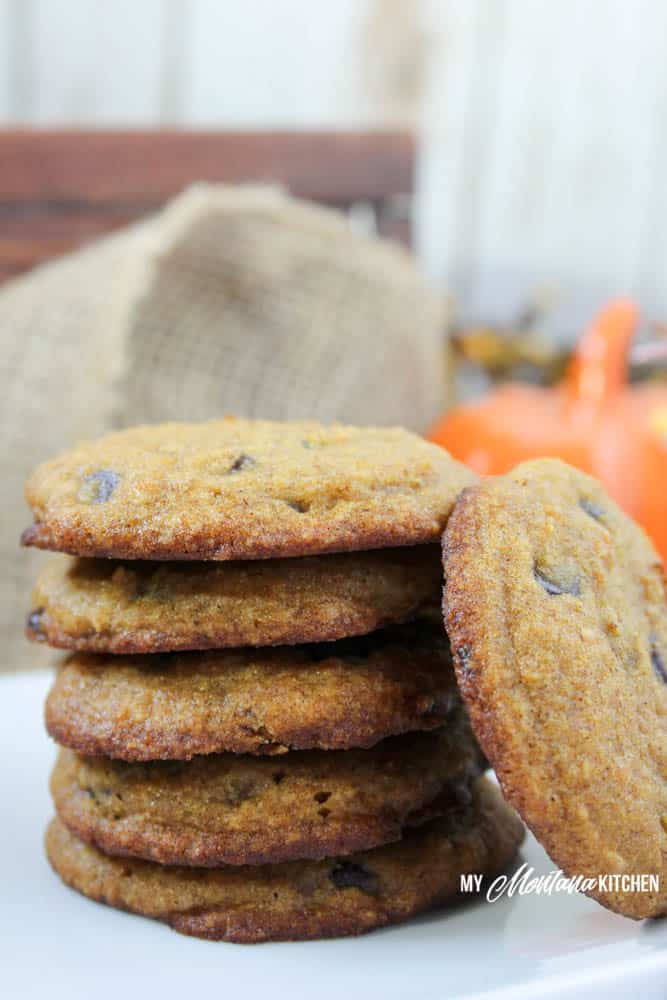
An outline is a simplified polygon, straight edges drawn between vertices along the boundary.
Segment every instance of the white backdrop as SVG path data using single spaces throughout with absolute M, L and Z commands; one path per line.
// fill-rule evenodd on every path
M 587 303 L 610 291 L 637 293 L 650 311 L 667 313 L 667 186 L 667 4 L 662 0 L 326 0 L 0 0 L 0 121 L 4 124 L 154 125 L 181 124 L 220 127 L 324 127 L 333 125 L 416 124 L 424 139 L 419 181 L 418 246 L 430 275 L 453 288 L 472 310 L 502 312 L 540 287 L 553 287 L 564 294 L 564 303 Z

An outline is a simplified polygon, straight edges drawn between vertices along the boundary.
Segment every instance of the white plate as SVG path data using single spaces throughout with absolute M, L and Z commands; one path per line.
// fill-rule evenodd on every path
M 491 904 L 477 901 L 356 939 L 250 946 L 206 942 L 180 936 L 165 926 L 90 902 L 62 885 L 43 857 L 42 834 L 51 812 L 46 780 L 55 751 L 42 729 L 42 703 L 50 681 L 48 673 L 0 677 L 0 752 L 3 769 L 0 832 L 0 992 L 8 998 L 48 996 L 49 1000 L 85 997 L 94 1000 L 130 1000 L 133 996 L 169 998 L 308 998 L 315 1000 L 408 1000 L 439 1000 L 450 997 L 625 997 L 635 990 L 643 998 L 667 996 L 667 921 L 638 923 L 613 915 L 583 896 L 521 896 Z M 521 854 L 538 872 L 550 872 L 554 866 L 531 837 Z

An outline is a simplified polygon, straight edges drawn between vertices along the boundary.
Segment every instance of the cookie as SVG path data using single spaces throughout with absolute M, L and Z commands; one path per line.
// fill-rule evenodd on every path
M 462 874 L 475 873 L 490 876 L 502 871 L 511 861 L 523 838 L 523 826 L 488 779 L 479 779 L 468 806 L 449 811 L 446 815 L 406 834 L 400 842 L 350 857 L 319 861 L 296 861 L 279 865 L 201 870 L 181 867 L 163 867 L 150 862 L 109 857 L 80 840 L 58 820 L 51 821 L 45 842 L 50 863 L 66 884 L 89 897 L 121 909 L 162 920 L 181 933 L 209 939 L 246 943 L 283 940 L 300 940 L 358 934 L 401 921 L 457 895 Z
M 276 558 L 437 542 L 457 494 L 475 476 L 439 447 L 401 429 L 226 419 L 202 424 L 166 424 L 133 428 L 81 445 L 40 466 L 27 483 L 26 494 L 35 522 L 23 535 L 23 544 L 81 555 L 118 558 L 226 560 Z
M 547 459 L 524 463 L 507 476 L 487 480 L 463 494 L 448 525 L 444 541 L 445 615 L 459 682 L 477 736 L 499 778 L 504 791 L 551 856 L 569 876 L 612 877 L 584 888 L 608 908 L 637 919 L 667 912 L 667 594 L 660 560 L 645 534 L 611 500 L 597 481 L 558 461 Z M 633 892 L 626 876 L 651 875 L 660 877 L 660 891 Z
M 228 754 L 198 757 L 186 762 L 129 763 L 79 755 L 62 749 L 52 775 L 51 788 L 58 815 L 76 834 L 111 854 L 141 857 L 162 863 L 206 866 L 256 864 L 306 858 L 316 858 L 367 849 L 399 838 L 404 825 L 421 822 L 458 796 L 466 794 L 469 782 L 480 770 L 479 755 L 462 712 L 442 729 L 430 734 L 412 734 L 392 738 L 369 750 L 295 752 L 276 759 Z
M 359 638 L 318 645 L 127 657 L 75 654 L 61 664 L 46 703 L 46 727 L 56 742 L 84 753 L 136 761 L 189 758 L 196 754 L 222 753 L 283 754 L 289 749 L 343 749 L 371 747 L 389 735 L 440 727 L 460 703 L 447 642 L 443 632 L 422 624 L 396 627 Z
M 365 634 L 388 624 L 407 621 L 439 603 L 442 584 L 439 546 L 420 546 L 305 558 L 221 563 L 151 563 L 53 557 L 40 575 L 33 593 L 27 631 L 30 638 L 63 648 L 91 652 L 130 653 L 318 642 Z

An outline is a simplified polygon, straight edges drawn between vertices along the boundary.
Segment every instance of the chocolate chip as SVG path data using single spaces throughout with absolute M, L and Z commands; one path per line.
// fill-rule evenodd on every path
M 314 795 L 315 801 L 321 804 L 325 803 L 331 796 L 331 792 L 319 792 Z
M 42 617 L 45 609 L 41 607 L 31 612 L 31 613 L 28 617 L 26 625 L 28 630 L 33 638 L 39 641 L 44 641 L 46 636 L 41 626 Z
M 330 878 L 337 889 L 355 888 L 372 895 L 377 893 L 379 887 L 377 875 L 365 866 L 349 862 L 340 862 L 334 866 L 330 873 Z
M 667 669 L 663 660 L 660 654 L 654 645 L 651 650 L 651 661 L 655 674 L 663 683 L 667 683 Z
M 224 800 L 227 805 L 231 806 L 235 806 L 253 797 L 256 793 L 256 783 L 252 778 L 248 777 L 240 778 L 231 781 L 224 793 Z
M 457 704 L 458 699 L 454 692 L 441 692 L 434 695 L 422 709 L 422 714 L 427 717 L 444 717 L 448 715 Z
M 112 470 L 106 469 L 102 469 L 83 478 L 82 483 L 78 492 L 78 499 L 84 503 L 104 503 L 108 501 L 119 481 L 119 477 L 117 473 Z
M 255 460 L 250 456 L 244 453 L 237 457 L 230 467 L 230 473 L 238 472 L 252 467 L 256 464 Z
M 461 668 L 465 671 L 469 670 L 470 666 L 471 654 L 472 653 L 471 648 L 467 645 L 460 645 L 456 651 L 456 655 Z
M 461 780 L 449 782 L 442 790 L 433 803 L 420 813 L 419 811 L 413 815 L 414 825 L 420 825 L 423 820 L 429 818 L 429 809 L 435 808 L 437 813 L 459 811 L 466 809 L 472 801 L 471 778 L 470 771 Z M 489 764 L 481 769 L 486 770 Z M 480 766 L 482 761 L 480 756 Z
M 289 507 L 294 510 L 298 513 L 304 513 L 308 511 L 310 506 L 308 502 L 304 501 L 292 500 L 285 501 Z
M 535 578 L 549 595 L 555 596 L 559 595 L 568 594 L 575 596 L 580 596 L 580 587 L 579 583 L 575 578 L 566 582 L 557 582 L 535 566 L 534 571 Z
M 90 797 L 95 805 L 100 808 L 109 806 L 109 800 L 115 797 L 114 792 L 108 787 L 99 787 L 95 788 L 88 786 L 83 786 L 82 789 L 86 795 Z
M 596 520 L 600 520 L 604 515 L 605 511 L 604 508 L 587 498 L 580 498 L 579 503 L 580 507 L 590 516 Z

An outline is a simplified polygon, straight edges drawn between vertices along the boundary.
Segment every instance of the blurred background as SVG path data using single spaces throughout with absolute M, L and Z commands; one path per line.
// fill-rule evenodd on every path
M 667 59 L 667 5 L 659 0 L 430 0 L 343 0 L 315 5 L 307 0 L 113 0 L 0 0 L 0 122 L 5 126 L 157 127 L 182 126 L 212 129 L 311 129 L 396 127 L 414 129 L 419 139 L 414 210 L 416 249 L 430 277 L 454 293 L 463 316 L 509 319 L 530 300 L 547 298 L 553 306 L 553 330 L 570 336 L 605 294 L 622 292 L 637 295 L 650 315 L 667 313 L 667 192 L 663 180 L 667 166 Z

